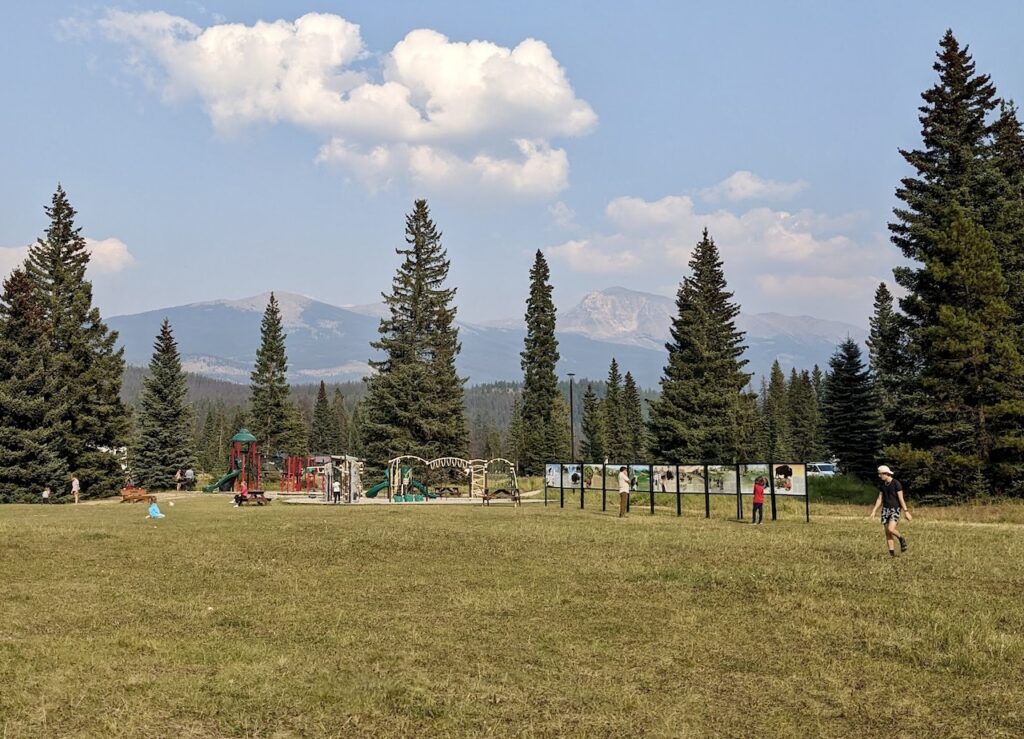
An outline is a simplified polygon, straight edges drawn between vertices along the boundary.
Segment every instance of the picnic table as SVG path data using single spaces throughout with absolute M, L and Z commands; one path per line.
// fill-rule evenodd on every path
M 155 495 L 148 493 L 144 488 L 125 487 L 120 492 L 122 503 L 148 502 L 151 503 L 156 502 L 157 499 Z

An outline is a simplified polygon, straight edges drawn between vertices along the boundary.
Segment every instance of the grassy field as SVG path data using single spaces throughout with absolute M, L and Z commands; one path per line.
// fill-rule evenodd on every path
M 712 519 L 635 511 L 625 521 L 593 508 L 420 506 L 274 506 L 234 509 L 224 497 L 191 496 L 163 506 L 167 519 L 147 522 L 142 505 L 0 506 L 0 565 L 4 574 L 0 636 L 0 725 L 3 737 L 58 736 L 298 737 L 303 736 L 1019 736 L 1024 720 L 1024 538 L 1022 506 L 920 511 L 906 528 L 910 553 L 890 561 L 878 524 L 865 521 L 866 508 L 817 505 L 810 524 L 787 510 L 780 521 L 757 528 L 728 520 L 730 500 Z

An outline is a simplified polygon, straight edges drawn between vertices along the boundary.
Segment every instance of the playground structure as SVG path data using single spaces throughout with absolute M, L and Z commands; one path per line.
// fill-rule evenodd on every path
M 332 498 L 334 483 L 338 481 L 343 500 L 350 503 L 355 501 L 361 493 L 361 477 L 363 462 L 357 458 L 344 455 L 285 456 L 282 467 L 281 495 L 305 495 L 312 498 L 321 495 L 329 502 Z
M 258 449 L 257 439 L 248 429 L 242 428 L 230 439 L 231 445 L 229 460 L 229 470 L 217 481 L 203 488 L 203 492 L 210 493 L 218 491 L 225 492 L 232 492 L 240 489 L 241 483 L 245 482 L 250 493 L 262 493 L 261 487 L 262 481 L 262 461 Z
M 442 497 L 462 497 L 464 488 L 469 498 L 491 499 L 506 497 L 517 501 L 519 494 L 515 466 L 506 459 L 498 458 L 489 460 L 446 457 L 429 460 L 413 455 L 405 455 L 389 460 L 384 480 L 369 488 L 365 494 L 367 498 L 375 498 L 384 490 L 391 502 L 421 502 Z M 413 467 L 419 467 L 427 477 L 417 479 L 413 473 Z M 492 492 L 491 484 L 496 482 L 500 484 Z

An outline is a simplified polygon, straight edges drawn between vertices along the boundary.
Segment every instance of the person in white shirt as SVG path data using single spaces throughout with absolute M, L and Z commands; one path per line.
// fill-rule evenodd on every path
M 620 499 L 620 506 L 619 517 L 625 517 L 627 510 L 631 484 L 630 477 L 626 466 L 622 466 L 619 471 L 618 480 Z

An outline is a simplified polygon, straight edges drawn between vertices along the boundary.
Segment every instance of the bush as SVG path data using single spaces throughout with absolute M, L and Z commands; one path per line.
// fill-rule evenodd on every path
M 870 505 L 874 502 L 878 494 L 878 488 L 871 483 L 857 477 L 849 475 L 837 475 L 833 477 L 817 476 L 807 476 L 809 494 L 812 502 L 837 502 Z

